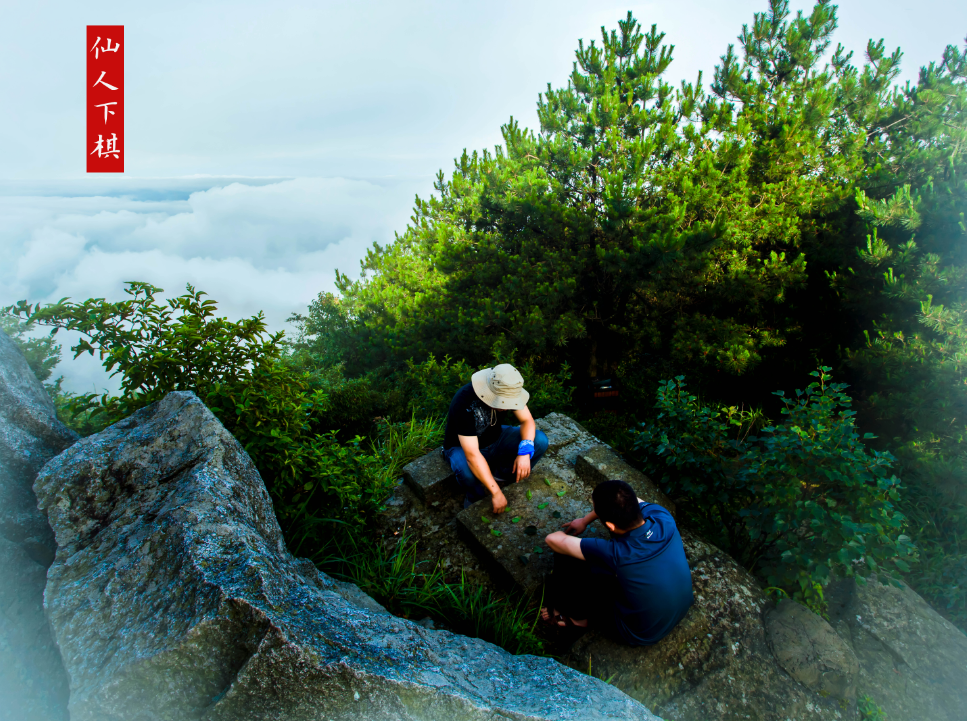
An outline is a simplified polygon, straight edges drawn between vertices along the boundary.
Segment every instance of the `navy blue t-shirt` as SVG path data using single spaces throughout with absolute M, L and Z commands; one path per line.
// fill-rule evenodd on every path
M 657 504 L 639 503 L 645 524 L 622 535 L 612 534 L 612 540 L 581 538 L 581 551 L 593 570 L 616 577 L 619 591 L 613 603 L 615 622 L 618 630 L 629 645 L 648 645 L 656 643 L 671 631 L 683 617 L 693 602 L 692 581 L 681 538 L 673 517 L 665 508 Z

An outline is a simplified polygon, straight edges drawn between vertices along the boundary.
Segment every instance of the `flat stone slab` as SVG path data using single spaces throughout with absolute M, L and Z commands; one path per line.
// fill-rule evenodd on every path
M 546 416 L 536 420 L 537 427 L 545 433 L 548 439 L 550 453 L 554 453 L 570 445 L 577 444 L 583 444 L 585 448 L 602 442 L 585 429 L 581 424 L 567 416 L 559 413 L 551 413 Z
M 661 505 L 675 515 L 675 505 L 647 476 L 631 466 L 608 446 L 601 443 L 579 453 L 575 461 L 575 470 L 577 474 L 591 490 L 603 481 L 615 479 L 627 482 L 635 491 L 639 498 L 647 502 Z
M 547 435 L 549 445 L 548 450 L 537 466 L 555 475 L 567 484 L 575 486 L 584 486 L 583 482 L 576 475 L 574 466 L 577 455 L 596 445 L 600 445 L 602 441 L 590 433 L 581 425 L 567 416 L 557 413 L 553 413 L 536 421 L 537 427 Z
M 442 500 L 457 492 L 455 478 L 448 461 L 442 456 L 442 447 L 439 447 L 406 465 L 403 469 L 403 477 L 404 481 L 419 499 L 425 503 Z
M 498 515 L 493 513 L 490 498 L 484 498 L 457 514 L 457 524 L 470 546 L 485 563 L 502 570 L 505 578 L 526 592 L 533 593 L 540 588 L 553 566 L 553 553 L 544 542 L 544 537 L 549 533 L 560 529 L 563 523 L 584 516 L 591 508 L 586 496 L 558 478 L 537 466 L 527 481 L 506 486 L 503 491 L 508 501 L 508 510 Z M 581 537 L 609 538 L 608 530 L 599 522 L 594 522 Z

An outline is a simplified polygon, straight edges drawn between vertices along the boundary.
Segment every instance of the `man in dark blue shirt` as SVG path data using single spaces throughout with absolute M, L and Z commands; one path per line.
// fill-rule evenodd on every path
M 609 636 L 633 646 L 654 644 L 670 632 L 684 616 L 693 601 L 691 577 L 679 531 L 671 514 L 661 506 L 641 501 L 628 484 L 619 480 L 609 480 L 598 485 L 592 495 L 593 510 L 583 518 L 564 524 L 564 530 L 549 534 L 545 540 L 555 554 L 554 571 L 548 582 L 548 607 L 542 609 L 542 620 L 558 626 L 592 626 Z M 611 540 L 590 538 L 580 539 L 568 534 L 581 534 L 595 519 L 600 519 L 612 534 Z

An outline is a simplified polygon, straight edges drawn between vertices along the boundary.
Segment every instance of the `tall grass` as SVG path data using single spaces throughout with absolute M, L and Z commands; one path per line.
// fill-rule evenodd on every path
M 354 583 L 393 613 L 406 618 L 431 617 L 452 631 L 490 641 L 513 653 L 545 654 L 544 644 L 535 632 L 539 609 L 522 595 L 498 594 L 479 584 L 469 581 L 461 571 L 460 581 L 448 582 L 440 565 L 416 561 L 417 545 L 406 530 L 394 546 L 388 547 L 362 527 L 337 518 L 319 517 L 304 508 L 285 531 L 292 552 L 311 559 L 321 570 L 334 577 Z M 367 466 L 373 488 L 394 489 L 404 465 L 419 457 L 442 441 L 444 422 L 438 418 L 417 419 L 414 415 L 409 422 L 382 422 L 369 448 Z
M 318 566 L 334 577 L 354 583 L 396 615 L 408 618 L 418 618 L 429 616 L 449 630 L 489 641 L 515 654 L 545 654 L 544 643 L 535 631 L 539 616 L 539 604 L 530 603 L 523 595 L 497 593 L 481 585 L 468 581 L 462 571 L 459 581 L 447 582 L 441 565 L 416 561 L 416 544 L 405 530 L 394 546 L 387 547 L 378 542 L 364 540 L 350 533 L 335 533 L 328 552 L 316 560 Z
M 385 487 L 391 488 L 399 477 L 405 465 L 425 454 L 430 449 L 442 443 L 445 426 L 445 418 L 429 417 L 418 420 L 414 411 L 409 422 L 394 423 L 385 421 L 378 426 L 377 437 L 373 445 L 373 453 L 380 460 L 379 469 Z

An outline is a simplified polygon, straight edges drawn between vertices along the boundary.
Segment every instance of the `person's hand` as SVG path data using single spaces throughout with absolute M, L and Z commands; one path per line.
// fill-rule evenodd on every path
M 497 493 L 492 496 L 492 506 L 494 514 L 500 514 L 506 510 L 508 503 L 506 498 L 502 492 L 498 489 Z
M 581 535 L 586 529 L 588 524 L 584 520 L 583 518 L 579 518 L 563 524 L 562 525 L 564 532 L 570 535 Z
M 529 476 L 531 471 L 531 457 L 525 454 L 517 456 L 513 466 L 513 470 L 515 474 L 516 480 L 515 482 L 519 482 Z

